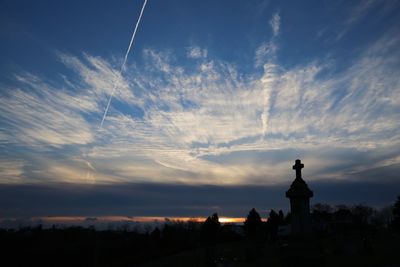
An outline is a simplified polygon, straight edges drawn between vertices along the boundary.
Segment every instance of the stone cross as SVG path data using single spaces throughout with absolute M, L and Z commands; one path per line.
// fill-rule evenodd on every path
M 293 169 L 296 170 L 296 179 L 300 179 L 302 178 L 301 169 L 304 168 L 304 164 L 302 164 L 300 159 L 298 159 L 295 161 L 295 165 L 293 165 Z

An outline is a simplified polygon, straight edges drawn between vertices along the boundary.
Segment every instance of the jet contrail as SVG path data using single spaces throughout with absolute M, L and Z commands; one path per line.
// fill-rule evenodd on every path
M 125 69 L 125 67 L 129 53 L 133 45 L 136 33 L 142 17 L 145 7 L 147 3 L 147 0 L 144 0 L 144 2 L 139 16 L 135 26 L 134 31 L 131 38 L 130 43 L 125 55 L 123 63 L 121 66 L 119 73 L 122 74 Z M 102 126 L 107 115 L 111 101 L 115 92 L 117 85 L 116 81 L 115 83 L 114 81 L 114 85 L 110 96 L 100 125 L 100 128 L 102 128 Z

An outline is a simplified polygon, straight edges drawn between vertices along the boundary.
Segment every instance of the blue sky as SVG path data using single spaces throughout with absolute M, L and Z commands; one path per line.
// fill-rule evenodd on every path
M 399 185 L 400 157 L 400 33 L 400 3 L 396 1 L 194 1 L 148 1 L 123 74 L 119 71 L 143 2 L 139 1 L 1 1 L 0 6 L 0 121 L 0 186 L 44 186 L 67 183 L 76 186 L 113 186 L 122 189 L 124 184 L 153 185 L 157 188 L 168 186 L 216 186 L 220 189 L 243 186 L 276 188 L 289 185 L 294 175 L 291 166 L 297 157 L 305 163 L 304 176 L 312 186 L 322 183 L 377 184 L 390 189 Z M 368 194 L 383 195 L 370 202 L 382 204 L 395 196 L 395 191 L 388 195 L 378 186 L 364 196 L 360 193 L 358 202 L 369 201 Z M 116 90 L 103 127 L 99 127 L 108 100 L 114 86 Z M 2 206 L 2 211 L 10 211 L 14 199 Z M 319 201 L 341 202 L 321 196 Z

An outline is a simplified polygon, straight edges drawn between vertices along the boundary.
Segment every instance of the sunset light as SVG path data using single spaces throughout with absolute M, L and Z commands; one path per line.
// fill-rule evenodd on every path
M 68 0 L 0 0 L 0 248 L 3 266 L 109 267 L 195 266 L 214 267 L 273 266 L 277 267 L 400 266 L 397 249 L 400 242 L 400 0 L 246 0 L 100 0 L 90 1 Z

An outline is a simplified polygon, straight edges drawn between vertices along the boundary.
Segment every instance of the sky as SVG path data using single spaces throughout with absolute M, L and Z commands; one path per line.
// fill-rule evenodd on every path
M 294 177 L 293 164 L 298 157 L 304 163 L 303 176 L 314 193 L 313 203 L 320 202 L 353 204 L 358 203 L 380 206 L 391 204 L 400 191 L 400 2 L 395 0 L 329 1 L 275 1 L 261 0 L 241 1 L 223 0 L 211 1 L 148 0 L 131 49 L 122 72 L 121 67 L 144 1 L 49 1 L 2 0 L 0 7 L 0 218 L 24 218 L 40 216 L 206 216 L 214 212 L 233 217 L 242 217 L 254 206 L 265 214 L 272 208 L 288 210 L 288 200 L 283 196 Z M 114 87 L 116 89 L 102 127 L 101 121 Z

